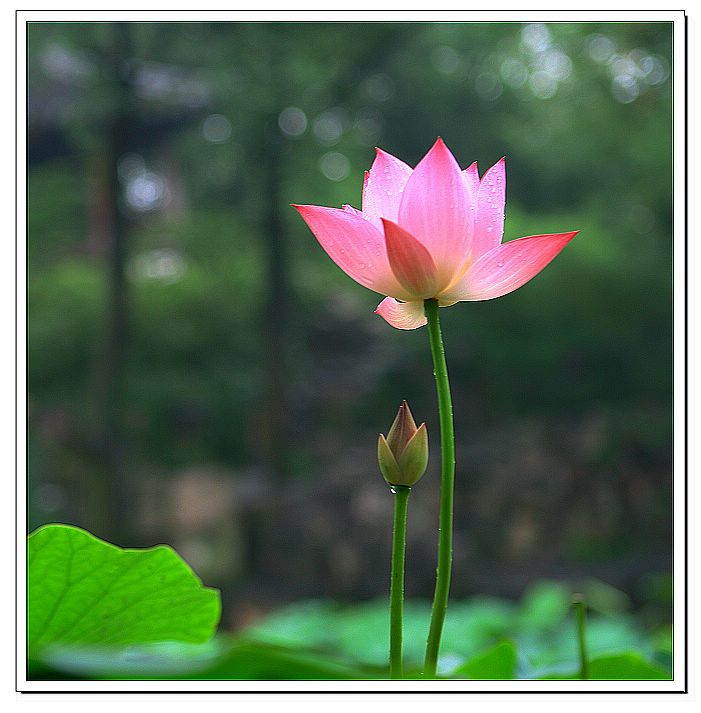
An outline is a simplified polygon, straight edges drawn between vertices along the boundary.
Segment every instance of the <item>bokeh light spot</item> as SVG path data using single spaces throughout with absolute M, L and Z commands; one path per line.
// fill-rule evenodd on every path
M 592 34 L 587 37 L 586 42 L 587 50 L 591 59 L 596 63 L 603 64 L 607 62 L 614 53 L 615 48 L 611 40 L 606 36 L 599 34 Z
M 522 42 L 535 52 L 542 52 L 550 45 L 550 33 L 546 26 L 542 23 L 532 23 L 525 26 L 521 32 Z
M 555 80 L 560 81 L 564 81 L 568 79 L 572 70 L 572 63 L 570 59 L 565 53 L 558 49 L 552 49 L 544 53 L 542 60 L 542 69 Z
M 347 177 L 350 171 L 350 162 L 346 156 L 337 152 L 331 152 L 324 155 L 320 161 L 320 170 L 327 179 L 334 181 L 340 181 Z
M 379 141 L 381 130 L 381 124 L 379 119 L 374 116 L 367 115 L 358 117 L 355 121 L 352 130 L 355 141 L 361 145 L 366 146 L 371 146 L 375 144 Z
M 663 58 L 655 56 L 648 56 L 640 60 L 639 65 L 645 81 L 647 84 L 654 85 L 660 84 L 666 80 L 669 76 L 669 68 L 666 61 Z
M 155 249 L 138 254 L 133 259 L 129 268 L 130 277 L 139 282 L 154 281 L 169 284 L 179 281 L 186 272 L 186 262 L 177 251 L 172 249 Z
M 305 113 L 298 107 L 291 106 L 283 110 L 280 114 L 278 120 L 279 127 L 286 135 L 294 137 L 300 136 L 306 131 L 307 125 L 307 118 Z
M 635 80 L 629 75 L 622 74 L 613 79 L 611 87 L 611 91 L 616 100 L 622 103 L 629 103 L 635 100 L 639 95 L 639 89 Z
M 368 78 L 365 84 L 366 90 L 370 97 L 379 102 L 383 102 L 388 100 L 394 95 L 395 89 L 394 81 L 386 73 L 377 73 Z
M 313 125 L 313 133 L 320 143 L 327 145 L 333 145 L 339 141 L 344 131 L 344 127 L 342 119 L 338 112 L 331 110 L 324 112 L 315 119 Z
M 503 86 L 498 76 L 491 72 L 483 72 L 475 79 L 475 90 L 480 97 L 487 101 L 495 101 L 502 94 Z
M 443 74 L 453 74 L 458 69 L 460 62 L 460 57 L 456 51 L 450 46 L 443 45 L 435 48 L 431 54 L 431 62 L 434 68 L 439 72 Z
M 205 119 L 202 125 L 202 131 L 206 140 L 215 143 L 221 143 L 227 141 L 231 135 L 232 131 L 232 127 L 230 121 L 224 116 L 220 114 L 212 114 Z
M 161 176 L 152 172 L 145 172 L 129 180 L 126 187 L 126 198 L 127 202 L 132 209 L 139 211 L 144 211 L 155 210 L 165 203 L 167 198 L 167 190 L 165 182 Z
M 506 59 L 502 64 L 500 68 L 500 72 L 503 79 L 506 84 L 513 88 L 520 88 L 528 81 L 528 72 L 527 68 L 521 61 L 513 59 Z
M 537 71 L 529 78 L 529 87 L 534 96 L 541 99 L 548 99 L 555 95 L 558 87 L 558 83 L 551 75 L 544 71 Z

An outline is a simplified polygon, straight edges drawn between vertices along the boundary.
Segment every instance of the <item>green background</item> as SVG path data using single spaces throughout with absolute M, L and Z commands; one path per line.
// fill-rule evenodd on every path
M 29 531 L 50 521 L 74 524 L 126 548 L 170 543 L 206 583 L 222 590 L 223 630 L 236 630 L 283 604 L 317 597 L 350 604 L 387 595 L 392 501 L 375 461 L 377 433 L 386 433 L 403 398 L 428 427 L 432 458 L 409 503 L 406 587 L 409 598 L 430 599 L 434 586 L 439 471 L 437 414 L 427 332 L 394 330 L 372 312 L 381 297 L 355 284 L 330 261 L 289 203 L 360 207 L 363 172 L 371 165 L 377 145 L 415 166 L 440 134 L 463 168 L 477 159 L 480 173 L 507 156 L 506 239 L 549 232 L 582 231 L 547 269 L 518 291 L 494 301 L 458 304 L 441 312 L 455 407 L 457 457 L 454 597 L 481 595 L 517 600 L 540 578 L 577 586 L 593 578 L 617 589 L 625 610 L 651 631 L 668 626 L 671 558 L 672 76 L 670 23 L 372 23 L 77 23 L 31 22 L 28 27 L 28 217 Z

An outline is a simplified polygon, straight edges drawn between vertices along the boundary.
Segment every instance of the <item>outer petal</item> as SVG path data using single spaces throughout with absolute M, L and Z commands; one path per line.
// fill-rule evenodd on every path
M 382 474 L 386 481 L 390 484 L 397 484 L 401 482 L 401 473 L 395 457 L 392 452 L 383 435 L 379 433 L 378 444 L 378 460 Z
M 381 230 L 381 223 L 380 218 L 385 217 L 397 223 L 400 202 L 403 190 L 412 170 L 407 164 L 383 150 L 376 148 L 376 157 L 369 172 L 366 171 L 362 197 L 362 208 L 363 216 Z
M 460 301 L 486 300 L 502 296 L 522 286 L 544 268 L 579 231 L 566 233 L 526 237 L 504 243 L 491 250 L 476 261 L 457 283 L 440 295 L 441 300 L 454 299 Z
M 399 225 L 410 233 L 429 250 L 436 264 L 442 285 L 447 286 L 458 275 L 470 253 L 473 229 L 473 216 L 475 205 L 470 192 L 470 184 L 465 179 L 454 157 L 439 138 L 408 179 L 404 190 L 399 208 Z
M 394 276 L 387 257 L 383 233 L 370 223 L 351 211 L 319 206 L 295 206 L 324 249 L 334 262 L 353 279 L 365 287 L 385 295 L 391 295 L 400 299 L 412 299 L 412 295 L 407 293 Z
M 472 262 L 502 243 L 504 224 L 505 190 L 506 181 L 505 174 L 505 159 L 503 158 L 484 174 L 479 184 L 477 195 L 477 213 L 474 228 L 474 234 L 470 258 Z
M 383 218 L 383 223 L 387 254 L 392 271 L 399 282 L 415 298 L 429 298 L 435 295 L 439 282 L 435 263 L 426 248 L 410 234 L 402 228 L 391 221 Z
M 424 312 L 424 301 L 400 302 L 390 297 L 386 297 L 378 306 L 375 312 L 385 319 L 390 325 L 398 329 L 409 330 L 418 328 L 426 324 L 427 322 Z
M 401 484 L 410 486 L 416 483 L 424 474 L 428 463 L 429 449 L 428 438 L 425 423 L 422 423 L 416 432 L 408 442 L 398 459 L 397 463 L 402 476 Z

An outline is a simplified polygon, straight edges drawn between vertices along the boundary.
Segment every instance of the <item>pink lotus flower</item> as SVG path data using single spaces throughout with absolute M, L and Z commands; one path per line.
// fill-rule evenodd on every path
M 486 300 L 502 296 L 522 286 L 544 268 L 579 231 L 533 236 L 502 243 L 505 199 L 505 164 L 502 158 L 479 179 L 476 162 L 463 171 L 440 137 L 432 148 L 413 170 L 406 163 L 379 149 L 370 171 L 366 172 L 362 196 L 362 212 L 346 204 L 342 209 L 305 205 L 295 206 L 324 249 L 343 271 L 360 284 L 386 296 L 375 310 L 391 325 L 400 329 L 414 329 L 426 324 L 423 300 L 435 298 L 442 307 L 461 301 Z

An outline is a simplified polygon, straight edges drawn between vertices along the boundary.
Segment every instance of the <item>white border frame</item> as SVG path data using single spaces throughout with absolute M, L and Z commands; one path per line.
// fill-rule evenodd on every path
M 214 10 L 210 12 L 147 10 L 95 11 L 93 3 L 76 2 L 75 6 L 88 5 L 87 10 L 18 10 L 16 15 L 17 109 L 16 115 L 17 179 L 16 211 L 17 221 L 17 399 L 16 415 L 17 489 L 17 664 L 17 690 L 24 692 L 155 692 L 182 692 L 186 691 L 235 692 L 313 691 L 318 692 L 499 692 L 543 693 L 564 692 L 685 692 L 687 664 L 686 574 L 684 565 L 687 561 L 686 442 L 684 431 L 686 424 L 686 207 L 686 17 L 683 10 L 659 11 L 624 10 L 572 11 L 475 11 L 409 12 L 393 10 L 352 11 L 280 10 Z M 664 21 L 673 23 L 674 236 L 674 424 L 674 608 L 675 636 L 673 681 L 450 681 L 432 682 L 410 681 L 373 681 L 353 682 L 311 681 L 28 681 L 26 677 L 25 587 L 26 521 L 26 367 L 26 274 L 26 164 L 22 159 L 26 154 L 26 57 L 24 52 L 27 21 L 103 21 L 136 20 L 145 22 L 158 20 L 203 21 L 280 21 L 301 22 L 309 20 L 342 21 L 390 21 L 509 22 Z M 696 491 L 689 482 L 689 495 Z

